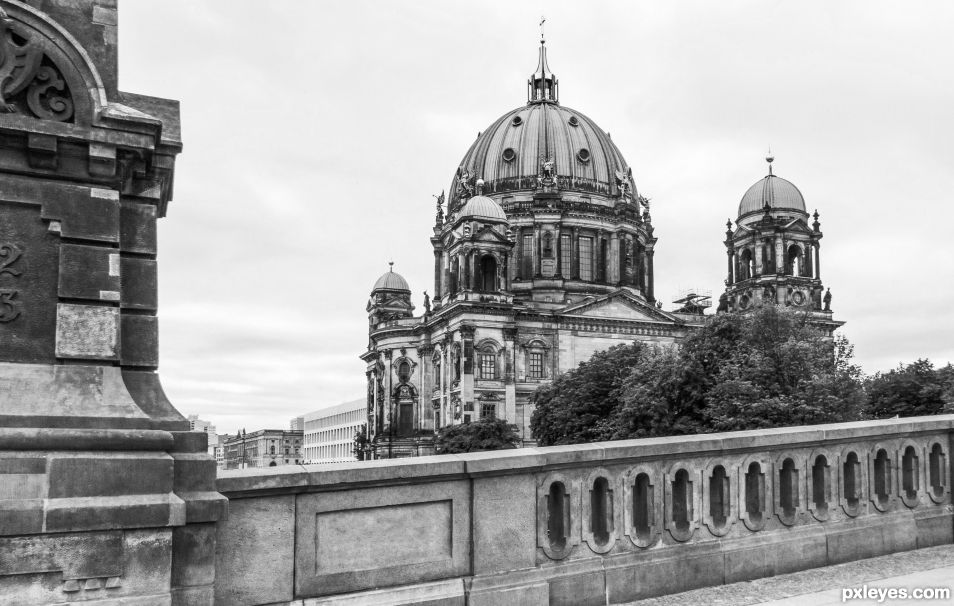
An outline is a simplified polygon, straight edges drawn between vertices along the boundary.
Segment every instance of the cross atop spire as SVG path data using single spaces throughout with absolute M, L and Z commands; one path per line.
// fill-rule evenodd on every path
M 769 166 L 769 175 L 773 175 L 772 166 L 772 164 L 774 160 L 774 156 L 771 151 L 770 146 L 769 149 L 765 159 Z
M 544 32 L 545 17 L 541 17 L 540 26 L 540 43 L 538 65 L 528 82 L 528 103 L 558 103 L 558 80 L 550 69 L 547 62 Z

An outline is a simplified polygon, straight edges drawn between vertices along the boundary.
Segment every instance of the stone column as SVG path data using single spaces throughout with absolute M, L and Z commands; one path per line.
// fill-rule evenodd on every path
M 815 241 L 814 248 L 814 258 L 815 274 L 814 279 L 821 280 L 820 271 L 820 243 Z
M 556 248 L 555 246 L 556 256 L 556 269 L 555 278 L 564 278 L 564 268 L 562 267 L 563 261 L 563 256 L 562 252 L 563 248 L 561 228 L 559 223 L 555 228 Z
M 542 277 L 542 245 L 541 228 L 538 223 L 534 228 L 534 244 L 533 267 L 533 275 L 536 279 Z
M 730 246 L 727 250 L 727 285 L 731 286 L 734 284 L 733 269 L 733 250 Z
M 786 273 L 787 257 L 784 245 L 784 241 L 781 234 L 776 234 L 774 239 L 775 257 L 775 273 L 778 275 L 782 275 Z
M 610 272 L 607 281 L 612 284 L 619 284 L 620 280 L 620 259 L 621 255 L 619 237 L 616 232 L 611 232 L 610 237 L 610 257 L 609 268 Z
M 647 262 L 647 299 L 652 302 L 655 302 L 654 291 L 654 279 L 653 260 L 654 252 L 652 248 L 646 250 Z
M 434 300 L 436 301 L 440 300 L 443 291 L 442 286 L 442 250 L 438 249 L 434 249 Z
M 517 328 L 504 327 L 503 332 L 505 364 L 504 373 L 505 395 L 503 417 L 510 423 L 516 423 L 516 416 L 515 375 L 516 371 L 515 358 L 517 350 L 516 340 L 517 338 Z

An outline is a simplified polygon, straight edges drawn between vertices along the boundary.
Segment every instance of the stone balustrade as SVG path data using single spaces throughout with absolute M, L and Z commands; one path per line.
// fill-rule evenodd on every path
M 734 582 L 954 541 L 950 460 L 954 415 L 626 441 L 324 466 L 304 466 L 224 472 L 216 489 L 230 498 L 230 519 L 217 523 L 216 602 L 224 604 L 323 604 L 343 594 L 372 603 L 425 604 L 493 604 L 612 604 L 709 585 Z

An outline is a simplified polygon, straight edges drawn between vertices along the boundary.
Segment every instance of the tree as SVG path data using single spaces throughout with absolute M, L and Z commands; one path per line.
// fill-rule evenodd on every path
M 681 348 L 654 353 L 642 345 L 620 346 L 595 355 L 592 360 L 559 377 L 551 386 L 542 388 L 533 396 L 537 406 L 531 422 L 534 437 L 543 445 L 774 427 L 854 420 L 860 418 L 864 400 L 860 368 L 852 363 L 853 349 L 844 337 L 829 338 L 814 325 L 808 315 L 771 305 L 749 314 L 724 314 L 711 318 L 705 326 L 688 335 Z
M 439 430 L 435 440 L 435 446 L 438 454 L 451 454 L 516 448 L 520 441 L 516 426 L 501 419 L 487 417 L 474 422 L 444 427 Z
M 899 363 L 898 368 L 885 373 L 877 373 L 867 381 L 868 402 L 866 413 L 873 418 L 883 418 L 940 414 L 946 412 L 954 412 L 954 368 L 950 364 L 937 370 L 928 359 L 920 359 L 905 366 Z
M 367 425 L 362 425 L 356 432 L 353 439 L 353 447 L 352 452 L 357 461 L 363 461 L 369 459 L 370 455 L 370 443 L 368 436 Z
M 589 361 L 583 362 L 575 369 L 560 376 L 551 384 L 542 386 L 536 390 L 531 400 L 535 406 L 530 422 L 531 432 L 541 445 L 570 444 L 605 439 L 606 428 L 601 424 L 619 405 L 621 383 L 636 364 L 648 354 L 645 346 L 637 343 L 626 345 L 619 345 L 608 350 L 595 353 Z

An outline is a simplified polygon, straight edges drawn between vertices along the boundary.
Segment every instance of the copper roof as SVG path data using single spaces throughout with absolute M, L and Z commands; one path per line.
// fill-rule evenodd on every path
M 506 113 L 481 133 L 459 164 L 473 176 L 485 180 L 484 193 L 499 193 L 509 191 L 534 190 L 544 159 L 552 159 L 560 189 L 608 196 L 617 195 L 616 172 L 626 173 L 628 166 L 618 149 L 606 133 L 585 115 L 573 109 L 553 103 L 530 103 Z M 460 202 L 456 175 L 450 188 L 452 207 Z M 636 197 L 635 185 L 630 183 L 630 191 Z
M 400 274 L 396 273 L 392 269 L 379 277 L 375 283 L 372 292 L 379 290 L 385 290 L 404 291 L 411 292 L 407 282 Z
M 796 186 L 785 179 L 769 174 L 763 179 L 752 185 L 742 197 L 739 207 L 738 217 L 751 213 L 762 211 L 767 203 L 772 209 L 789 209 L 807 213 L 803 196 Z
M 469 199 L 464 206 L 460 213 L 459 218 L 470 218 L 506 222 L 507 218 L 505 213 L 501 206 L 492 199 L 481 195 L 477 195 Z

